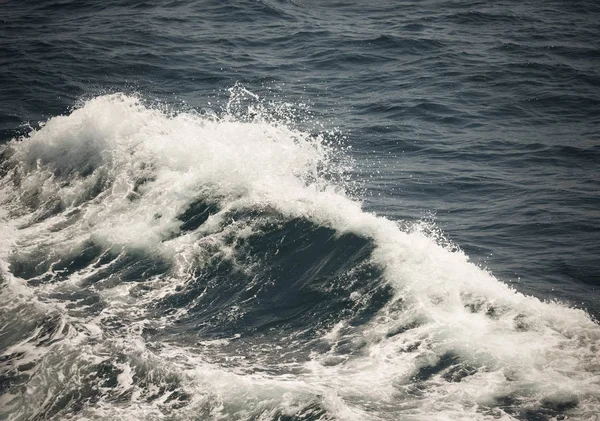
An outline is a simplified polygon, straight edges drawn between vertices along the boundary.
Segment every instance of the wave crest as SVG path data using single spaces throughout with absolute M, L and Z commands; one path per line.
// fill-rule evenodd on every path
M 340 184 L 339 151 L 320 135 L 309 134 L 264 115 L 253 94 L 237 88 L 224 116 L 191 112 L 169 113 L 148 107 L 138 98 L 121 94 L 93 98 L 66 116 L 54 117 L 39 129 L 3 147 L 0 186 L 2 232 L 6 234 L 1 241 L 3 325 L 0 334 L 17 342 L 4 348 L 0 368 L 11 379 L 2 398 L 7 408 L 21 408 L 15 418 L 81 416 L 156 416 L 160 413 L 184 417 L 195 411 L 215 418 L 250 419 L 288 416 L 292 419 L 392 419 L 403 416 L 413 419 L 496 419 L 503 416 L 548 418 L 564 414 L 585 418 L 599 409 L 600 369 L 596 358 L 600 329 L 585 312 L 519 294 L 470 262 L 459 250 L 446 248 L 418 229 L 401 229 L 397 223 L 363 211 Z M 8 321 L 16 310 L 31 319 L 12 330 Z M 47 391 L 61 398 L 56 405 L 43 406 Z M 16 392 L 25 384 L 32 393 L 20 398 Z M 73 356 L 72 366 L 56 357 L 62 354 Z M 88 392 L 77 396 L 70 380 Z M 80 399 L 74 408 L 59 403 Z

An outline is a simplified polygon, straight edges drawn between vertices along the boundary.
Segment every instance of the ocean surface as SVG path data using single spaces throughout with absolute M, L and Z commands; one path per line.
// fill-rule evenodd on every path
M 362 420 L 600 420 L 600 4 L 595 1 L 326 1 L 322 0 L 136 1 L 7 0 L 0 3 L 0 420 L 251 420 L 255 421 Z

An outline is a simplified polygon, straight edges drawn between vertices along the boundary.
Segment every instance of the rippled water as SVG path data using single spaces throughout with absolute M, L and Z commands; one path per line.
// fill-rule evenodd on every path
M 213 2 L 4 2 L 0 16 L 0 419 L 107 419 L 356 420 L 593 419 L 600 410 L 599 246 L 600 242 L 600 51 L 598 44 L 600 9 L 594 2 L 313 2 L 301 0 Z

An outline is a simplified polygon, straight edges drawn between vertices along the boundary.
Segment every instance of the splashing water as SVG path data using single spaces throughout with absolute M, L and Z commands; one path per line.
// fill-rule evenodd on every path
M 344 187 L 345 164 L 338 148 L 321 135 L 311 135 L 270 116 L 254 94 L 237 85 L 224 114 L 184 112 L 170 113 L 144 106 L 140 98 L 119 94 L 92 98 L 66 116 L 54 117 L 25 137 L 11 141 L 1 149 L 0 184 L 0 416 L 4 419 L 127 419 L 346 420 L 549 419 L 560 417 L 591 420 L 600 410 L 600 327 L 583 311 L 519 294 L 468 260 L 462 252 L 444 247 L 418 229 L 402 230 L 400 224 L 363 211 Z

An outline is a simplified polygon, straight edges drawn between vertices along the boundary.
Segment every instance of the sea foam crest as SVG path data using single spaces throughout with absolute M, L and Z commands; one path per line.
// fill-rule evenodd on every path
M 365 211 L 332 180 L 338 171 L 332 161 L 336 151 L 321 138 L 255 115 L 251 120 L 186 112 L 171 114 L 144 106 L 138 98 L 120 94 L 93 98 L 67 116 L 54 117 L 24 138 L 12 141 L 2 149 L 0 199 L 5 235 L 1 245 L 3 288 L 22 300 L 43 301 L 62 317 L 58 326 L 74 326 L 70 333 L 55 335 L 65 348 L 43 343 L 55 360 L 57 351 L 76 352 L 66 345 L 85 343 L 90 354 L 110 352 L 96 340 L 102 336 L 120 352 L 116 390 L 129 391 L 130 407 L 102 401 L 87 413 L 94 417 L 113 416 L 129 410 L 159 417 L 159 407 L 146 405 L 132 375 L 149 361 L 162 362 L 176 375 L 182 388 L 193 395 L 186 408 L 204 408 L 213 399 L 222 404 L 209 410 L 206 416 L 245 419 L 308 412 L 315 404 L 327 409 L 316 418 L 373 419 L 493 419 L 534 416 L 551 417 L 564 412 L 584 420 L 600 411 L 599 326 L 583 311 L 521 295 L 470 262 L 462 252 L 449 250 L 419 231 L 402 231 L 397 223 Z M 295 377 L 272 374 L 241 374 L 207 363 L 200 352 L 168 344 L 148 351 L 140 333 L 149 321 L 140 321 L 127 331 L 136 339 L 112 337 L 103 324 L 113 315 L 132 307 L 145 314 L 142 307 L 170 294 L 187 281 L 193 262 L 209 246 L 234 254 L 222 240 L 225 233 L 241 237 L 261 230 L 253 221 L 236 226 L 231 211 L 253 209 L 291 219 L 297 218 L 334 230 L 339 237 L 347 232 L 367 240 L 373 246 L 369 259 L 394 292 L 386 304 L 362 325 L 342 320 L 320 336 L 321 349 L 300 363 Z M 149 270 L 157 286 L 145 299 L 134 297 L 130 284 L 107 281 L 92 288 L 107 305 L 102 312 L 79 320 L 56 296 L 58 284 L 41 282 L 36 290 L 14 273 L 19 261 L 13 255 L 18 251 L 25 260 L 39 258 L 41 270 L 31 279 L 58 279 L 52 250 L 64 249 L 67 261 L 96 247 L 102 250 L 95 264 L 67 276 L 72 288 L 83 288 L 83 280 L 128 257 L 131 250 L 141 250 L 173 265 L 166 277 Z M 200 200 L 214 204 L 214 212 L 187 230 L 182 229 L 181 215 Z M 358 303 L 363 299 L 359 291 L 348 291 L 349 298 Z M 246 405 L 246 412 L 228 412 L 240 404 Z M 117 257 L 102 264 L 108 252 Z M 262 368 L 245 366 L 245 370 L 261 372 Z

